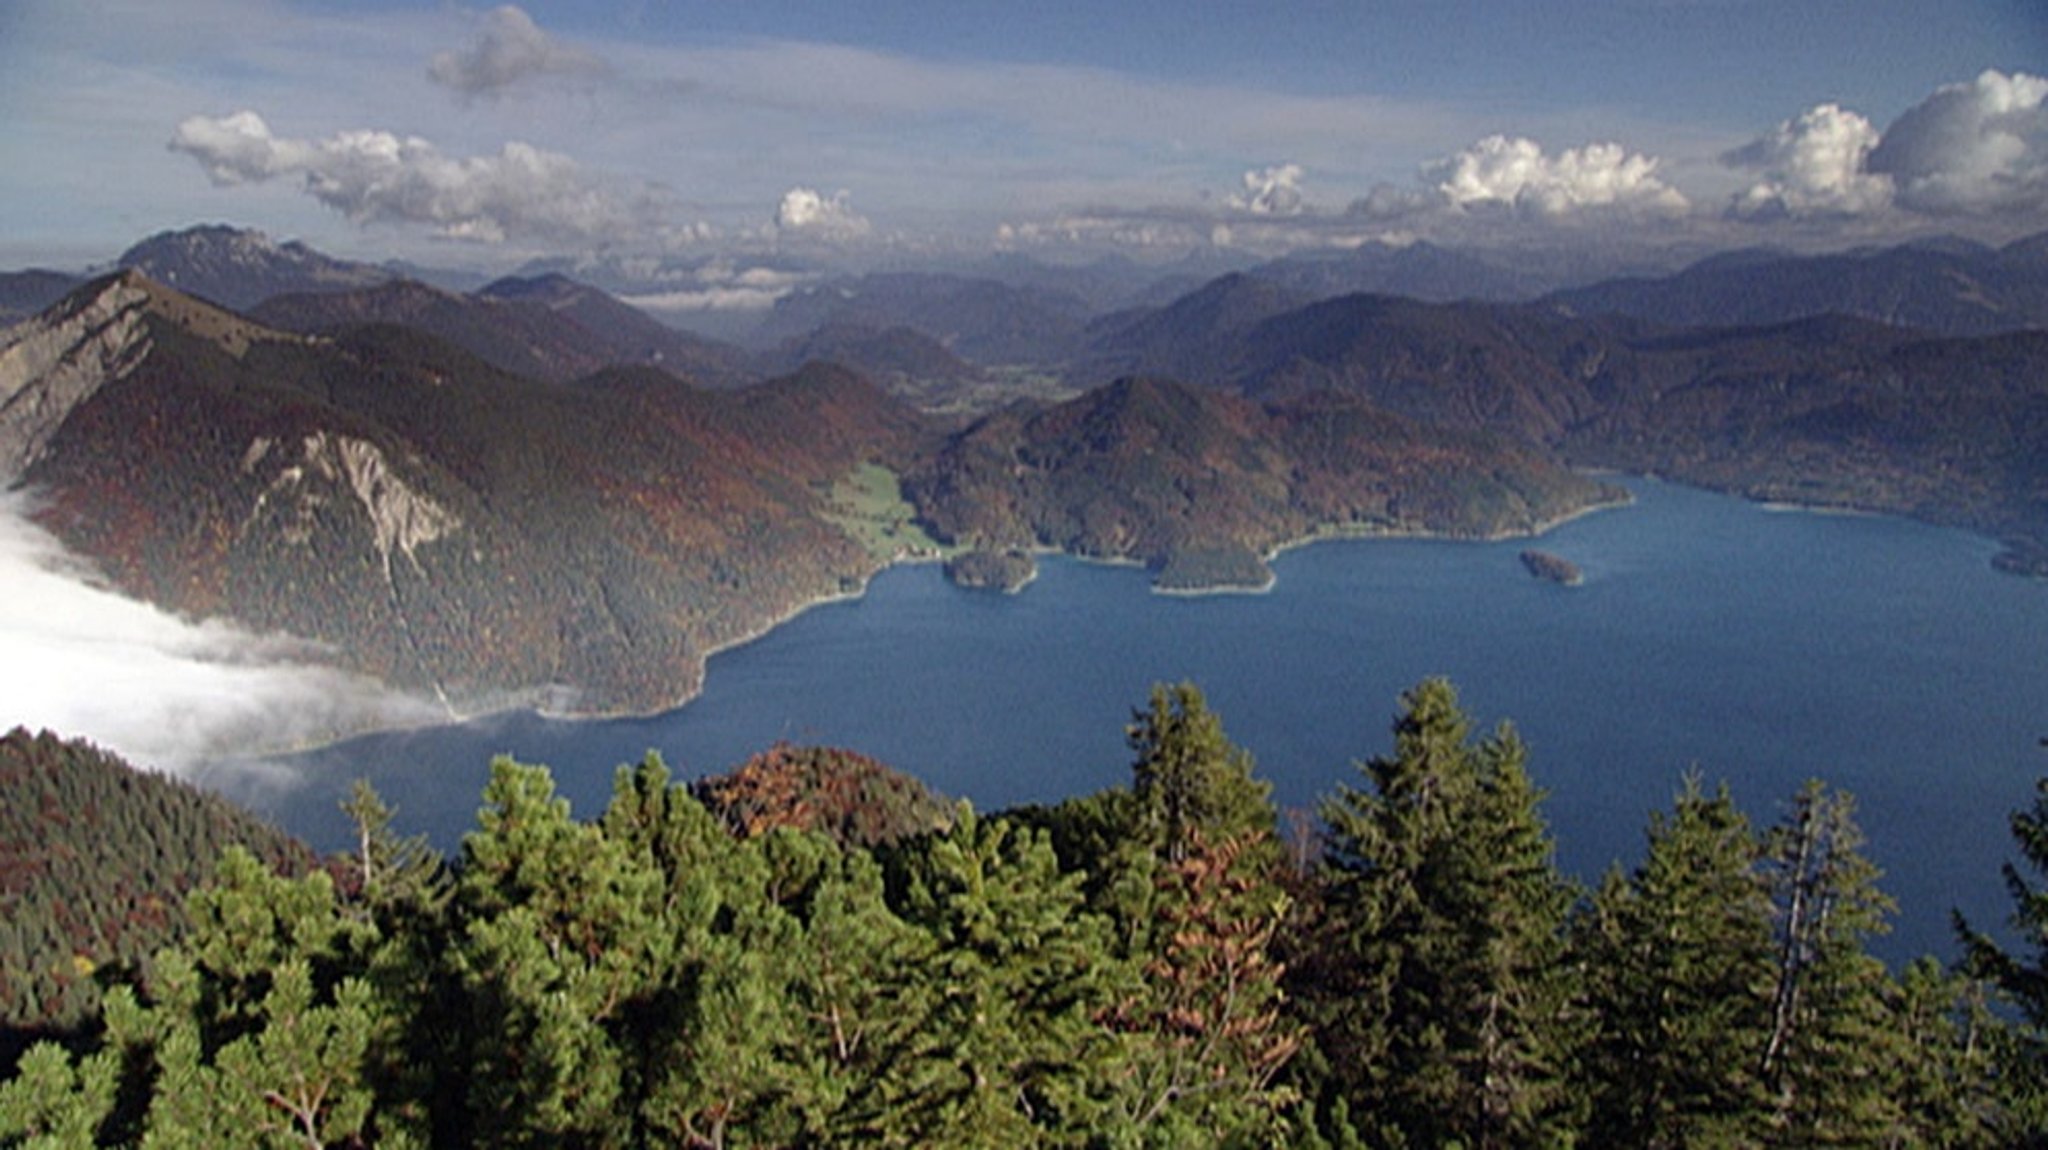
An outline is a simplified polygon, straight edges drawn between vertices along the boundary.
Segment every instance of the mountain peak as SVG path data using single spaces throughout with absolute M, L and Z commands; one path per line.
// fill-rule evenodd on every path
M 374 285 L 391 278 L 388 272 L 372 266 L 335 259 L 296 241 L 278 243 L 261 231 L 210 224 L 155 234 L 129 248 L 117 259 L 118 266 L 140 270 L 154 280 L 230 308 L 243 309 L 273 295 L 289 292 L 336 291 Z
M 125 271 L 86 283 L 37 316 L 0 332 L 0 486 L 12 485 L 45 452 L 49 441 L 71 412 L 111 379 L 124 375 L 146 358 L 152 346 L 146 318 L 152 285 L 137 273 Z
M 87 282 L 38 315 L 0 332 L 0 487 L 17 479 L 43 454 L 49 440 L 70 413 L 108 383 L 129 375 L 154 351 L 160 330 L 174 329 L 196 339 L 210 342 L 239 359 L 255 341 L 291 338 L 156 282 L 132 267 Z
M 491 282 L 478 291 L 479 296 L 498 299 L 531 299 L 550 301 L 579 297 L 589 290 L 586 286 L 566 275 L 555 271 L 529 276 L 506 276 Z

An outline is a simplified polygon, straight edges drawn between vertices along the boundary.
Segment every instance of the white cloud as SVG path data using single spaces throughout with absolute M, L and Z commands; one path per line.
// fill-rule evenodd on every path
M 498 154 L 452 158 L 425 139 L 372 130 L 348 130 L 318 142 L 276 137 L 259 114 L 246 110 L 221 118 L 194 116 L 180 124 L 169 147 L 196 159 L 218 186 L 258 183 L 281 177 L 301 177 L 306 193 L 357 223 L 422 223 L 449 237 L 497 243 L 513 236 L 553 240 L 596 241 L 646 237 L 663 229 L 664 197 L 644 186 L 622 196 L 597 182 L 569 157 L 517 142 L 506 143 Z
M 0 495 L 0 642 L 8 653 L 0 667 L 0 726 L 47 728 L 69 737 L 85 737 L 139 764 L 184 773 L 211 757 L 282 750 L 356 731 L 446 720 L 446 711 L 319 662 L 314 646 L 281 636 L 259 637 L 219 622 L 194 624 L 91 583 L 87 569 L 29 518 L 25 500 L 19 493 Z
M 644 309 L 665 312 L 742 311 L 765 310 L 796 288 L 817 278 L 812 274 L 767 267 L 738 267 L 726 261 L 717 261 L 694 270 L 689 276 L 689 285 L 671 290 L 621 296 L 624 301 Z
M 437 53 L 427 69 L 430 79 L 467 97 L 494 96 L 529 79 L 554 75 L 598 75 L 607 70 L 603 61 L 589 52 L 563 44 L 539 28 L 527 13 L 515 6 L 504 5 L 487 14 L 477 39 L 466 51 Z
M 1892 123 L 1867 159 L 1870 172 L 1891 179 L 1900 205 L 1920 212 L 1942 215 L 2048 210 L 2048 79 L 2023 73 L 2005 74 L 1989 69 L 1970 82 L 1943 86 Z
M 1657 159 L 1629 152 L 1616 143 L 1594 143 L 1549 157 L 1534 140 L 1494 135 L 1425 169 L 1424 177 L 1442 201 L 1460 209 L 1501 206 L 1546 217 L 1557 217 L 1588 209 L 1620 209 L 1675 216 L 1690 209 L 1684 196 L 1656 176 Z
M 1880 135 L 1867 118 L 1830 103 L 1819 105 L 1723 157 L 1724 164 L 1763 172 L 1763 178 L 1735 196 L 1730 205 L 1731 214 L 1748 218 L 1826 214 L 1862 214 L 1882 209 L 1890 203 L 1893 190 L 1891 178 L 1868 171 L 1866 165 Z
M 1229 198 L 1230 207 L 1257 215 L 1276 216 L 1292 216 L 1301 214 L 1305 207 L 1299 184 L 1305 174 L 1304 169 L 1296 164 L 1289 163 L 1258 170 L 1246 171 L 1242 178 L 1243 194 Z
M 1879 133 L 1865 117 L 1832 104 L 1819 105 L 1722 158 L 1728 165 L 1762 170 L 1765 178 L 1733 197 L 1730 214 L 1752 218 L 1825 214 L 1875 215 L 1891 208 L 1944 217 L 2031 213 L 2048 215 L 2048 79 L 2021 73 L 2010 74 L 1984 71 L 1972 82 L 1942 86 Z
M 797 187 L 785 192 L 778 206 L 775 225 L 781 234 L 812 236 L 829 240 L 855 239 L 868 235 L 872 229 L 869 221 L 852 209 L 848 192 L 842 189 L 828 196 L 808 187 Z

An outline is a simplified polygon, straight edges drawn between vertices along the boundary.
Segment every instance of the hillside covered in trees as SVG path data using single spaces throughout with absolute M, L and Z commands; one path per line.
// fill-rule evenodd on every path
M 98 1008 L 98 973 L 142 969 L 153 952 L 184 933 L 186 893 L 213 881 L 217 861 L 229 845 L 240 846 L 284 874 L 304 872 L 314 864 L 313 853 L 295 840 L 220 797 L 162 775 L 143 773 L 88 744 L 16 729 L 0 737 L 0 930 L 0 1028 L 17 1033 L 76 1026 Z
M 611 803 L 594 821 L 575 821 L 545 767 L 496 762 L 476 827 L 447 861 L 395 836 L 375 796 L 357 794 L 358 849 L 304 874 L 230 847 L 173 941 L 146 968 L 114 970 L 96 1023 L 27 1053 L 0 1086 L 0 1145 L 553 1146 L 2003 1146 L 2039 1144 L 2048 1126 L 2048 953 L 2009 954 L 1965 923 L 1954 968 L 1928 958 L 1894 973 L 1865 948 L 1891 909 L 1863 852 L 1849 797 L 1814 782 L 1792 797 L 1776 826 L 1754 827 L 1728 794 L 1690 777 L 1649 821 L 1642 859 L 1583 890 L 1557 871 L 1526 749 L 1511 728 L 1475 734 L 1448 683 L 1431 679 L 1404 695 L 1389 748 L 1325 801 L 1314 825 L 1281 829 L 1266 786 L 1194 686 L 1159 687 L 1131 719 L 1129 786 L 993 816 L 938 807 L 859 755 L 779 747 L 723 779 L 684 788 L 656 758 L 617 771 Z M 2048 788 L 2013 824 L 2027 862 L 2048 870 Z M 2037 941 L 2048 914 L 2028 877 L 2010 871 L 2017 925 Z M 868 801 L 893 813 L 884 824 L 848 818 Z

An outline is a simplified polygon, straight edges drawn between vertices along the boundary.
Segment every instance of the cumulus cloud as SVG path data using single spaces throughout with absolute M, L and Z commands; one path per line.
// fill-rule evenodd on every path
M 0 724 L 47 728 L 69 737 L 85 737 L 139 764 L 184 773 L 214 757 L 289 748 L 355 731 L 446 719 L 445 711 L 321 663 L 311 644 L 276 636 L 257 636 L 221 623 L 193 624 L 92 583 L 87 569 L 30 519 L 22 495 L 0 494 L 0 642 L 9 654 L 0 663 Z
M 1948 215 L 2048 209 L 2048 79 L 2023 73 L 2008 75 L 1989 69 L 1971 82 L 1944 86 L 1892 122 L 1868 157 L 1869 172 L 1892 181 L 1900 206 L 1931 214 Z
M 1587 209 L 1623 209 L 1659 214 L 1681 214 L 1690 208 L 1684 196 L 1656 176 L 1657 159 L 1629 152 L 1616 143 L 1594 143 L 1549 157 L 1534 140 L 1494 135 L 1425 169 L 1424 178 L 1442 201 L 1461 209 L 1501 207 L 1552 218 Z
M 1860 215 L 1886 207 L 1892 200 L 1892 179 L 1866 170 L 1871 151 L 1878 145 L 1878 131 L 1867 119 L 1833 104 L 1818 104 L 1722 157 L 1722 162 L 1736 168 L 1752 168 L 1764 176 L 1736 195 L 1730 210 L 1742 217 L 1773 217 L 1777 215 Z
M 1259 170 L 1246 171 L 1242 177 L 1243 193 L 1228 200 L 1231 207 L 1257 215 L 1276 216 L 1296 216 L 1305 209 L 1300 184 L 1305 174 L 1304 169 L 1296 164 L 1289 163 Z
M 848 192 L 842 189 L 828 196 L 808 187 L 795 187 L 786 192 L 778 205 L 775 223 L 778 232 L 787 235 L 811 236 L 831 240 L 860 238 L 871 233 L 871 223 L 852 209 Z
M 425 224 L 450 237 L 498 243 L 512 237 L 578 241 L 620 239 L 662 229 L 663 197 L 645 186 L 622 194 L 598 183 L 570 158 L 517 142 L 507 143 L 497 155 L 449 157 L 427 140 L 371 130 L 344 131 L 321 141 L 277 137 L 258 113 L 246 110 L 218 118 L 194 116 L 180 124 L 169 146 L 196 159 L 216 185 L 230 186 L 290 177 L 301 179 L 306 192 L 354 222 Z
M 1867 118 L 1831 103 L 1815 106 L 1763 136 L 1722 156 L 1725 164 L 1761 172 L 1762 179 L 1736 195 L 1730 206 L 1734 215 L 1751 218 L 1821 214 L 1860 214 L 1885 208 L 1892 200 L 1892 179 L 1867 170 L 1866 164 L 1881 137 Z
M 1828 214 L 1870 215 L 1894 208 L 1927 215 L 1954 216 L 2025 212 L 2048 213 L 2048 79 L 2021 73 L 2009 75 L 1991 70 L 1971 82 L 1942 86 L 1879 133 L 1865 117 L 1832 104 L 1820 104 L 1762 137 L 1723 156 L 1725 164 L 1762 171 L 1764 178 L 1733 197 L 1730 214 L 1750 218 Z
M 528 80 L 549 76 L 598 75 L 606 70 L 601 59 L 585 51 L 564 44 L 540 29 L 524 10 L 507 4 L 487 13 L 476 41 L 465 51 L 439 53 L 429 62 L 428 77 L 466 97 L 491 97 Z

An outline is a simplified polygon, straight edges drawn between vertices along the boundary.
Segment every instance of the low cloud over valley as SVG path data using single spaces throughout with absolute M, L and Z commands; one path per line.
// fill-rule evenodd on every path
M 312 645 L 282 636 L 256 636 L 216 620 L 196 625 L 109 590 L 29 517 L 30 500 L 18 492 L 0 497 L 0 636 L 8 657 L 0 663 L 0 695 L 9 701 L 8 722 L 90 740 L 144 766 L 188 775 L 214 757 L 279 751 L 365 729 L 414 724 L 447 717 L 439 707 L 384 688 L 371 680 L 324 665 Z

